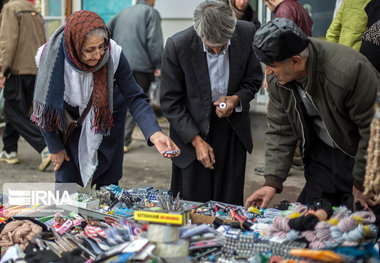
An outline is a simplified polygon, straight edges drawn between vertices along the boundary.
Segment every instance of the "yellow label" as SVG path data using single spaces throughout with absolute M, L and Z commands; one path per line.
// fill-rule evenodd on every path
M 252 213 L 260 214 L 260 209 L 259 209 L 255 207 L 251 206 L 251 208 L 250 206 L 248 210 L 251 214 Z
M 179 214 L 162 213 L 158 212 L 144 211 L 134 211 L 134 219 L 137 220 L 150 222 L 161 223 L 169 224 L 182 225 L 183 223 L 183 215 Z

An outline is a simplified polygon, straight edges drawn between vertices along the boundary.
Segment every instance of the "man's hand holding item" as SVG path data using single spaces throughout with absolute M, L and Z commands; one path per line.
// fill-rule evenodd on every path
M 255 191 L 252 195 L 247 198 L 245 204 L 245 209 L 247 209 L 251 206 L 253 206 L 263 208 L 267 208 L 270 202 L 274 197 L 276 192 L 276 188 L 269 186 L 264 186 L 259 189 Z
M 232 95 L 234 96 L 225 96 L 214 102 L 213 105 L 216 106 L 216 113 L 219 118 L 223 118 L 228 117 L 232 114 L 235 108 L 239 105 L 240 101 L 238 96 L 236 95 Z M 220 107 L 221 104 L 223 105 L 225 105 L 225 107 Z M 225 103 L 226 104 L 223 104 L 221 103 Z

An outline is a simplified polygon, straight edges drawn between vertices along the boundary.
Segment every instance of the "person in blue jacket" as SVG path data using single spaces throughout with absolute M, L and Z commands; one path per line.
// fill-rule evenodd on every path
M 94 12 L 81 10 L 72 14 L 65 24 L 58 28 L 45 45 L 39 49 L 35 60 L 39 64 L 34 97 L 34 111 L 31 119 L 40 127 L 48 147 L 55 170 L 56 182 L 74 182 L 82 186 L 86 186 L 92 177 L 91 187 L 95 184 L 96 188 L 110 184 L 117 184 L 122 175 L 124 124 L 127 108 L 129 109 L 142 131 L 149 145 L 154 145 L 164 157 L 177 157 L 179 153 L 169 155 L 164 152 L 179 149 L 169 137 L 162 133 L 148 99 L 133 77 L 128 61 L 122 52 L 122 48 L 111 39 L 108 29 L 102 19 Z M 92 106 L 84 121 L 82 126 L 75 130 L 68 145 L 64 146 L 59 132 L 64 130 L 63 110 L 68 111 L 74 119 L 78 118 L 85 108 L 92 97 Z

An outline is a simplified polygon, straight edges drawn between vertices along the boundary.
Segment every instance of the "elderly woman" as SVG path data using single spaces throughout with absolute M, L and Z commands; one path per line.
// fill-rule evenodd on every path
M 123 148 L 123 137 L 126 112 L 128 107 L 141 129 L 149 145 L 154 145 L 164 157 L 175 157 L 179 154 L 167 155 L 165 151 L 178 149 L 171 139 L 162 133 L 148 99 L 132 76 L 132 72 L 120 46 L 110 39 L 109 32 L 103 20 L 96 14 L 90 11 L 79 11 L 72 14 L 65 24 L 54 33 L 49 40 L 37 53 L 36 60 L 39 66 L 34 97 L 34 111 L 31 119 L 40 127 L 48 147 L 55 170 L 56 182 L 74 182 L 85 187 L 92 176 L 92 185 L 96 184 L 97 189 L 102 185 L 115 184 L 122 176 Z M 65 127 L 63 115 L 64 108 L 76 120 L 86 107 L 91 97 L 93 105 L 83 121 L 83 125 L 75 130 L 69 143 L 64 147 L 59 131 L 63 131 Z

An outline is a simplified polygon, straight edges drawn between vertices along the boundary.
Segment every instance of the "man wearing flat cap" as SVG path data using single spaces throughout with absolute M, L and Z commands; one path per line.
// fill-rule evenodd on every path
M 265 209 L 276 193 L 281 193 L 283 183 L 287 177 L 297 140 L 301 141 L 306 183 L 298 199 L 301 203 L 310 204 L 319 199 L 324 198 L 334 206 L 345 205 L 352 209 L 354 203 L 359 202 L 366 209 L 375 205 L 370 196 L 362 193 L 366 162 L 365 157 L 369 138 L 370 124 L 374 113 L 373 109 L 380 80 L 377 72 L 363 55 L 347 47 L 314 38 L 309 38 L 288 18 L 277 18 L 262 27 L 256 32 L 253 43 L 253 48 L 258 59 L 267 66 L 267 75 L 269 98 L 267 117 L 268 121 L 268 129 L 266 135 L 266 162 L 264 171 L 265 183 L 246 200 L 246 206 L 254 205 Z

